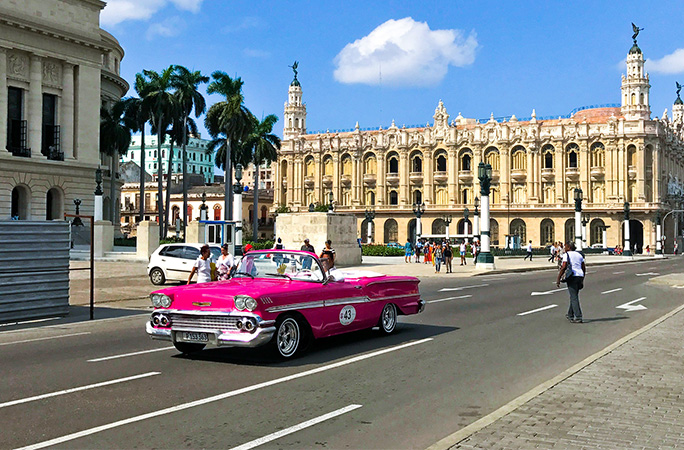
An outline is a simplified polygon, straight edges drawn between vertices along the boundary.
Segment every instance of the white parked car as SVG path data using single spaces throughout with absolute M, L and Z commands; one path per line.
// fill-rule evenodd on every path
M 197 243 L 174 243 L 172 244 L 164 244 L 157 248 L 151 256 L 147 269 L 152 284 L 157 285 L 162 285 L 168 281 L 186 282 L 193 266 L 194 262 L 200 255 L 200 248 L 205 244 Z M 221 253 L 219 244 L 210 244 L 210 248 L 213 260 L 217 260 Z

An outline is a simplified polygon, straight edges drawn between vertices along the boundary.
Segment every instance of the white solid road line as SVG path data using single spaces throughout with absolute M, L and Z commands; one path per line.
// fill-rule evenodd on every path
M 62 317 L 54 317 L 52 318 L 48 318 L 32 320 L 15 322 L 0 324 L 0 327 L 12 326 L 16 325 L 20 325 L 34 323 L 49 321 L 56 320 L 60 319 Z
M 65 329 L 74 328 L 80 326 L 87 326 L 92 328 L 93 324 L 99 324 L 112 321 L 116 321 L 126 319 L 136 318 L 140 317 L 145 316 L 149 317 L 150 313 L 146 313 L 134 314 L 126 316 L 117 317 L 102 319 L 97 319 L 97 318 L 93 321 L 74 322 L 70 322 L 61 324 L 52 325 L 40 326 L 40 330 L 52 328 L 56 328 Z M 0 334 L 4 334 L 17 333 L 35 330 L 37 328 L 21 328 L 23 329 L 0 331 Z
M 453 288 L 444 288 L 440 289 L 440 292 L 453 291 L 459 291 L 465 289 L 471 288 L 484 287 L 489 286 L 489 284 L 478 284 L 480 285 L 475 285 L 465 286 Z
M 615 289 L 614 289 L 606 291 L 601 292 L 601 294 L 607 294 L 620 291 L 623 289 L 621 288 L 617 288 Z
M 69 389 L 54 392 L 26 398 L 11 401 L 3 403 L 0 403 L 0 408 L 8 407 L 15 405 L 43 399 L 91 389 L 123 382 L 129 381 L 161 374 L 161 372 L 149 372 L 143 374 L 117 379 Z
M 426 303 L 434 303 L 452 300 L 467 298 L 472 297 L 472 295 L 461 295 L 463 296 L 450 297 L 441 299 L 431 300 Z
M 176 348 L 172 346 L 171 347 L 167 347 L 148 350 L 129 353 L 98 358 L 87 360 L 87 362 L 98 362 L 127 357 L 132 356 L 168 350 Z
M 233 448 L 230 450 L 249 450 L 285 436 L 338 416 L 362 407 L 362 405 L 357 405 L 353 404 L 348 406 L 307 421 L 301 423 L 296 425 L 279 431 L 257 439 Z
M 536 309 L 529 311 L 517 314 L 518 316 L 522 316 L 538 312 L 557 307 L 559 305 L 554 304 Z
M 613 272 L 613 274 L 622 274 L 626 272 L 624 271 L 616 271 L 618 272 Z
M 316 374 L 364 360 L 377 356 L 431 341 L 433 337 L 420 340 L 396 346 L 359 356 L 280 378 L 220 394 L 210 397 L 155 411 L 74 433 L 20 448 L 15 450 L 32 450 L 55 446 L 70 441 L 104 431 L 144 420 L 169 414 L 218 401 L 260 389 Z
M 90 332 L 82 332 L 76 333 L 71 334 L 61 335 L 46 337 L 17 341 L 2 343 L 0 343 L 0 346 L 32 342 L 45 340 L 49 340 L 63 338 L 75 336 L 91 334 Z
M 557 292 L 563 291 L 567 288 L 559 288 L 551 290 L 547 291 L 537 292 L 536 291 L 531 293 L 531 296 L 533 296 L 548 295 Z

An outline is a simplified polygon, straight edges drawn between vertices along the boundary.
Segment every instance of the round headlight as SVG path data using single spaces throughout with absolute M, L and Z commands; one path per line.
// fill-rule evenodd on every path
M 161 294 L 151 294 L 151 301 L 154 307 L 161 307 L 161 301 L 160 296 L 161 298 Z
M 257 302 L 254 298 L 250 297 L 247 297 L 245 300 L 245 305 L 247 310 L 252 311 L 254 311 L 257 307 Z
M 172 301 L 170 297 L 166 295 L 162 294 L 160 294 L 160 302 L 162 307 L 167 308 L 171 305 Z
M 236 309 L 240 310 L 244 310 L 246 305 L 245 304 L 245 297 L 243 296 L 235 296 L 234 301 Z

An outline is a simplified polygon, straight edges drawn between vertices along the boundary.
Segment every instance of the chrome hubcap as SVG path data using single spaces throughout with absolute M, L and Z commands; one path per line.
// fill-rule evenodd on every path
M 386 304 L 383 310 L 382 319 L 383 329 L 386 331 L 392 331 L 396 324 L 396 310 L 392 304 Z
M 278 348 L 280 353 L 284 356 L 289 356 L 296 351 L 299 341 L 299 329 L 298 325 L 294 319 L 288 318 L 280 325 L 278 332 Z
M 153 282 L 157 283 L 161 282 L 161 275 L 160 271 L 156 270 L 154 272 L 153 270 L 152 276 Z

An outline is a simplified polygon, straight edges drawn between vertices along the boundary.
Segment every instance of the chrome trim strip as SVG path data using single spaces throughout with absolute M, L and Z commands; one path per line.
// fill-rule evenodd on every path
M 418 295 L 420 294 L 416 293 L 414 294 L 410 294 L 396 295 L 392 296 L 378 297 L 372 300 L 376 301 L 383 300 L 389 300 L 403 298 L 407 297 L 420 296 Z
M 404 283 L 408 282 L 412 282 L 411 280 L 401 279 L 403 280 L 391 279 L 390 280 L 384 279 L 380 279 L 376 281 L 371 281 L 366 284 L 366 286 L 370 286 L 371 285 L 380 283 L 384 284 L 389 283 L 396 283 L 400 282 Z
M 350 304 L 367 303 L 371 301 L 370 297 L 365 296 L 363 297 L 359 297 L 345 298 L 333 300 L 328 300 L 324 301 L 324 306 L 330 306 Z
M 263 319 L 258 315 L 254 313 L 247 310 L 241 311 L 230 311 L 226 312 L 222 311 L 188 310 L 169 309 L 163 308 L 157 308 L 152 312 L 155 313 L 180 314 L 202 316 L 222 316 L 245 317 L 250 317 L 255 319 L 258 321 Z
M 292 304 L 288 305 L 276 306 L 266 309 L 266 311 L 270 313 L 275 312 L 287 311 L 301 309 L 308 309 L 324 307 L 325 306 L 323 301 L 318 301 L 316 302 L 309 302 Z

